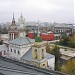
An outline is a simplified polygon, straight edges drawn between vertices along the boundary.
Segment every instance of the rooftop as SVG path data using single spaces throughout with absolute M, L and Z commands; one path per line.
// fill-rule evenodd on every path
M 61 54 L 64 55 L 71 57 L 75 57 L 75 51 L 67 49 L 60 49 Z
M 7 51 L 8 49 L 5 44 L 1 45 L 0 46 L 0 51 Z
M 31 39 L 30 39 L 26 37 L 25 38 L 21 37 L 20 37 L 18 38 L 17 38 L 11 41 L 9 41 L 9 43 L 19 45 L 24 45 L 28 44 L 33 43 L 36 41 Z
M 40 68 L 27 64 L 13 60 L 7 58 L 1 57 L 0 58 L 0 72 L 4 74 L 5 75 L 67 75 L 62 73 L 61 73 L 49 70 Z
M 21 59 L 22 60 L 26 60 L 31 61 L 32 57 L 32 52 L 31 47 L 23 56 Z M 54 55 L 47 53 L 46 52 L 47 59 L 49 59 L 55 57 Z

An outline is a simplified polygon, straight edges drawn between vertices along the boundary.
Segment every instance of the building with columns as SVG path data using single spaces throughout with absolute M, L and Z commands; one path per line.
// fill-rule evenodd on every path
M 41 38 L 42 37 L 37 36 L 39 37 L 36 37 L 35 42 L 32 48 L 32 60 L 31 60 L 33 65 L 36 65 L 38 67 L 47 68 L 48 64 L 47 63 L 46 50 L 46 46 L 45 48 L 46 44 L 44 44 L 44 43 Z
M 8 31 L 9 36 L 9 40 L 13 40 L 19 37 L 19 32 L 17 27 L 15 23 L 15 20 L 14 15 L 13 13 L 13 17 L 11 25 L 9 28 L 9 33 Z

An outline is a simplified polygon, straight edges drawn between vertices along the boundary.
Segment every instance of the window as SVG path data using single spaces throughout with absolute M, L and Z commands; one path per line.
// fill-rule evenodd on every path
M 35 59 L 37 59 L 37 49 L 35 49 Z
M 42 65 L 45 66 L 45 64 Z
M 42 58 L 44 58 L 44 49 L 42 49 Z
M 12 53 L 12 48 L 11 51 Z
M 45 69 L 46 65 L 45 64 L 42 65 Z
M 18 54 L 20 54 L 20 51 L 18 51 Z
M 16 50 L 14 50 L 14 53 L 16 53 Z

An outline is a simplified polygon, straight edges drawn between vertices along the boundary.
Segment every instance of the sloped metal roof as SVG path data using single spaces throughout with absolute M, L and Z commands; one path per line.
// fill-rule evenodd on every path
M 44 69 L 37 67 L 27 64 L 17 61 L 6 58 L 2 57 L 0 57 L 0 72 L 4 74 L 5 75 L 67 75 L 59 72 L 57 72 L 53 71 L 45 69 Z
M 32 49 L 30 48 L 21 58 L 21 60 L 26 60 L 31 61 L 32 57 Z M 46 54 L 47 59 L 49 59 L 55 57 L 54 55 L 47 53 Z
M 31 44 L 29 43 L 34 43 L 34 40 L 32 40 L 26 37 L 24 37 L 26 38 L 21 37 L 17 38 L 11 41 L 8 42 L 12 44 L 22 45 Z
M 7 51 L 8 49 L 5 44 L 1 45 L 0 46 L 0 51 Z

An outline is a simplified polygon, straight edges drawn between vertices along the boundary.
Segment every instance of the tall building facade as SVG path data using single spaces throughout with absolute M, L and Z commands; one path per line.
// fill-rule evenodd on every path
M 21 15 L 19 19 L 18 20 L 19 25 L 20 24 L 24 24 L 25 22 L 25 17 L 24 19 L 21 12 Z

